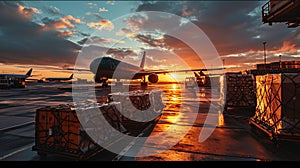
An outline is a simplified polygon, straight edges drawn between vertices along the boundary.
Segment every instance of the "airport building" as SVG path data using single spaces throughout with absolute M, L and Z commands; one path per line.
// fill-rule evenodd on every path
M 256 69 L 248 70 L 246 72 L 247 74 L 251 74 L 255 76 L 258 75 L 263 75 L 269 73 L 277 74 L 280 73 L 299 73 L 300 71 L 300 61 L 280 61 L 278 62 L 273 62 L 266 64 L 258 64 L 256 65 Z

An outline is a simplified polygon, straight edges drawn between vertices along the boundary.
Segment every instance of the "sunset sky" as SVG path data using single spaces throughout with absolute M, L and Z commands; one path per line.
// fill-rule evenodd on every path
M 111 56 L 139 66 L 143 49 L 147 54 L 145 69 L 160 69 L 177 70 L 189 68 L 209 68 L 212 63 L 204 65 L 202 59 L 221 60 L 227 71 L 233 71 L 249 69 L 253 69 L 257 63 L 263 63 L 263 42 L 266 41 L 267 57 L 267 62 L 278 61 L 278 56 L 282 55 L 282 61 L 300 60 L 300 28 L 287 28 L 286 23 L 275 23 L 271 26 L 262 23 L 261 14 L 261 7 L 268 1 L 134 1 L 6 1 L 0 1 L 0 73 L 26 73 L 31 66 L 34 73 L 38 78 L 45 77 L 67 77 L 72 71 L 62 70 L 66 67 L 88 68 L 90 59 L 105 56 Z M 202 56 L 197 55 L 190 45 L 180 39 L 170 36 L 174 32 L 178 33 L 194 42 L 205 35 L 218 54 L 212 54 L 208 51 L 204 51 Z M 143 12 L 157 11 L 184 18 L 179 21 L 166 22 L 163 18 Z M 190 30 L 189 23 L 197 26 L 202 34 Z M 87 60 L 75 65 L 78 55 Z M 78 72 L 77 77 L 87 76 L 92 74 L 86 72 Z M 197 43 L 201 49 L 207 44 Z

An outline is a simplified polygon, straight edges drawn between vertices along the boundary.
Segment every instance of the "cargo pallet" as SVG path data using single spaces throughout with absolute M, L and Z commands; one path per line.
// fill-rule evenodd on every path
M 257 128 L 265 133 L 269 136 L 270 140 L 276 144 L 280 141 L 289 141 L 300 142 L 300 134 L 296 133 L 298 134 L 287 132 L 281 132 L 279 133 L 275 131 L 276 130 L 271 127 L 273 126 L 270 126 L 254 118 L 250 118 L 249 121 L 249 125 L 250 123 L 251 128 Z
M 53 150 L 52 148 L 48 148 L 47 146 L 40 146 L 36 145 L 38 146 L 33 146 L 32 149 L 33 151 L 37 151 L 37 153 L 41 158 L 45 157 L 49 154 L 53 155 L 70 159 L 75 160 L 86 160 L 91 158 L 97 154 L 98 153 L 102 151 L 103 149 L 104 148 L 100 147 L 97 149 L 93 149 L 93 151 L 86 152 L 86 153 L 78 151 L 70 151 L 63 149 L 60 150 L 58 149 Z
M 75 109 L 70 105 L 60 105 L 58 106 L 50 107 L 46 107 L 40 108 L 36 110 L 35 125 L 35 144 L 32 148 L 32 150 L 37 151 L 37 154 L 44 157 L 48 154 L 51 154 L 77 160 L 84 160 L 89 158 L 93 156 L 103 149 L 102 147 L 92 140 L 82 127 L 77 116 Z
M 267 134 L 272 141 L 277 145 L 279 141 L 292 141 L 296 142 L 300 141 L 300 104 L 298 100 L 300 99 L 300 73 L 282 73 L 280 74 L 272 74 L 260 75 L 256 76 L 257 107 L 256 105 L 255 115 L 250 118 L 249 123 L 252 128 L 257 128 Z
M 36 110 L 35 123 L 35 144 L 32 148 L 33 151 L 37 151 L 37 154 L 43 157 L 49 154 L 77 160 L 86 160 L 94 156 L 103 150 L 104 150 L 105 146 L 110 145 L 122 139 L 122 135 L 124 134 L 134 136 L 138 136 L 150 126 L 153 127 L 158 121 L 162 114 L 161 113 L 164 107 L 165 107 L 162 101 L 160 92 L 152 91 L 136 91 L 115 95 L 110 98 L 110 102 L 101 104 L 85 104 L 80 106 L 64 105 L 43 107 Z M 101 141 L 101 146 L 92 139 L 88 134 L 89 130 L 92 130 L 92 133 L 96 133 L 97 142 Z M 104 118 L 111 126 L 110 128 L 103 126 L 103 120 L 99 114 L 99 108 Z M 112 129 L 116 129 L 123 134 L 119 135 L 112 135 Z M 134 116 L 142 117 L 143 122 L 135 121 Z M 120 113 L 121 109 L 128 114 L 127 118 Z M 85 127 L 83 128 L 77 116 L 85 123 Z M 134 107 L 126 108 L 129 104 L 133 103 Z M 117 102 L 111 98 L 117 99 L 122 102 Z M 109 138 L 113 137 L 113 141 Z

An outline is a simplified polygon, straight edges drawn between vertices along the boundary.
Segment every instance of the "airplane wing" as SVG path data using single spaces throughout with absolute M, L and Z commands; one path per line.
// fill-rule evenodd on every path
M 134 74 L 132 75 L 143 76 L 149 75 L 154 73 L 157 74 L 164 74 L 171 73 L 182 72 L 186 72 L 205 71 L 220 70 L 224 70 L 225 68 L 221 67 L 223 68 L 215 68 L 205 69 L 207 68 L 201 69 L 191 69 L 187 70 L 189 69 L 183 70 L 145 70 L 138 72 L 134 72 Z M 66 70 L 84 71 L 92 72 L 91 71 L 90 69 L 76 68 L 63 68 Z
M 223 70 L 226 68 L 221 67 L 223 68 L 215 68 L 205 69 L 207 68 L 202 69 L 198 69 L 182 70 L 161 70 L 163 71 L 159 70 L 146 70 L 135 73 L 137 75 L 149 75 L 153 73 L 158 74 L 176 73 L 177 72 L 189 72 L 193 71 L 191 72 L 198 71 L 206 71 L 219 70 Z
M 69 70 L 82 71 L 90 71 L 90 69 L 76 68 L 64 68 L 64 70 Z

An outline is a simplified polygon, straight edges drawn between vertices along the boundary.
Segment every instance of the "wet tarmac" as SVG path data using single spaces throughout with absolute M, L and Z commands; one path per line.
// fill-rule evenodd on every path
M 186 88 L 181 85 L 173 84 L 158 84 L 156 85 L 149 85 L 146 89 L 160 89 L 162 92 L 163 101 L 165 105 L 161 118 L 156 125 L 144 132 L 147 138 L 138 138 L 133 142 L 125 142 L 129 144 L 121 153 L 117 154 L 104 149 L 89 160 L 94 161 L 256 161 L 300 161 L 299 142 L 282 142 L 276 147 L 265 135 L 258 130 L 252 130 L 248 122 L 249 118 L 253 115 L 253 111 L 246 109 L 234 109 L 224 112 L 219 105 L 219 93 L 210 88 Z M 62 104 L 72 104 L 73 100 L 70 84 L 28 84 L 26 88 L 20 89 L 0 90 L 0 161 L 68 161 L 73 160 L 64 157 L 48 155 L 44 157 L 39 156 L 32 148 L 35 143 L 35 129 L 34 124 L 35 110 L 40 107 L 57 105 Z M 110 93 L 110 89 L 101 88 L 97 88 L 96 91 L 83 89 L 82 93 L 95 92 L 98 99 L 105 100 L 105 96 Z M 138 85 L 130 89 L 142 89 Z

